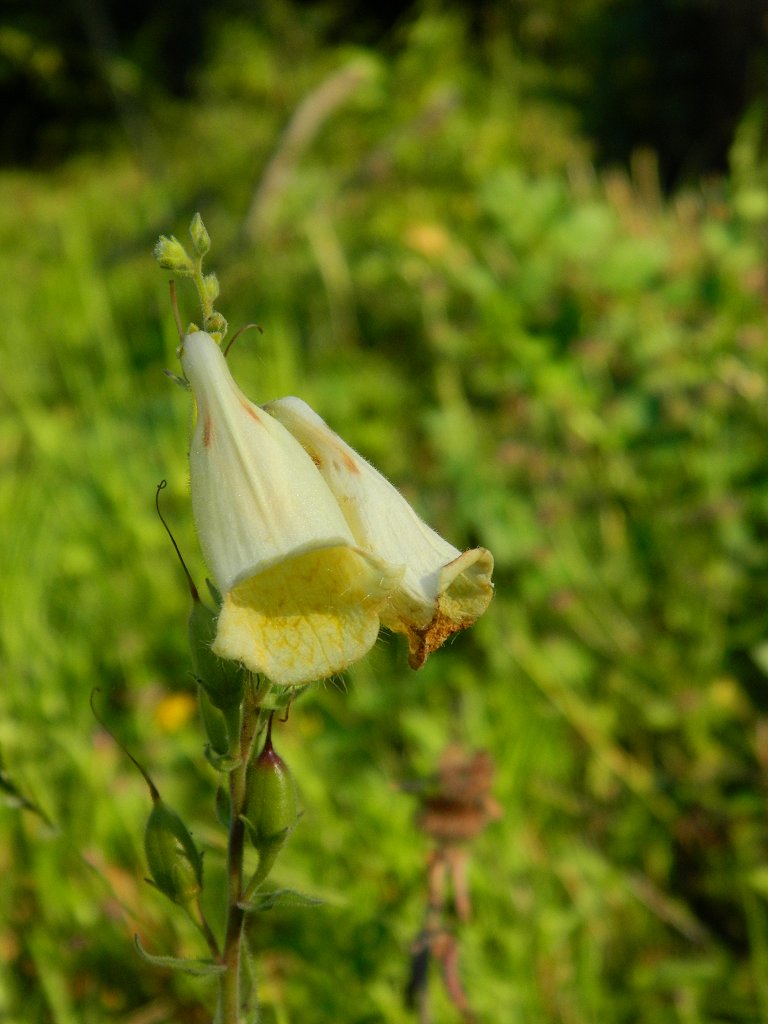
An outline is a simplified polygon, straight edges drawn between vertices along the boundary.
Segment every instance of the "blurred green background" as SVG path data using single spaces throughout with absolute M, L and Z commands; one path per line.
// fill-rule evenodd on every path
M 275 737 L 299 784 L 305 814 L 276 870 L 276 881 L 326 899 L 320 908 L 277 908 L 256 923 L 265 1024 L 398 1024 L 417 1019 L 402 1006 L 411 942 L 423 921 L 427 840 L 414 825 L 415 800 L 402 783 L 430 775 L 449 741 L 491 751 L 502 814 L 472 845 L 473 921 L 459 928 L 463 982 L 480 1023 L 768 1022 L 768 452 L 766 28 L 762 4 L 567 0 L 358 9 L 355 4 L 232 3 L 62 6 L 56 11 L 11 2 L 0 26 L 2 365 L 0 377 L 0 792 L 0 1023 L 5 1024 L 205 1024 L 213 996 L 203 981 L 147 967 L 132 951 L 135 932 L 154 953 L 202 955 L 194 930 L 146 884 L 141 837 L 150 802 L 142 779 L 90 714 L 93 687 L 106 718 L 194 829 L 214 890 L 222 868 L 222 836 L 211 811 L 216 778 L 204 761 L 185 644 L 186 586 L 154 508 L 155 485 L 165 477 L 164 510 L 198 581 L 203 578 L 187 497 L 188 397 L 162 374 L 178 368 L 167 280 L 150 255 L 159 233 L 185 234 L 197 209 L 214 237 L 210 264 L 223 282 L 219 306 L 233 326 L 259 321 L 232 352 L 233 372 L 255 402 L 298 393 L 392 479 L 427 519 L 459 547 L 483 543 L 496 555 L 496 596 L 485 618 L 412 674 L 401 638 L 386 636 L 344 682 L 313 687 Z M 461 1020 L 434 976 L 431 991 L 435 1024 Z M 196 316 L 193 291 L 180 289 L 183 319 Z

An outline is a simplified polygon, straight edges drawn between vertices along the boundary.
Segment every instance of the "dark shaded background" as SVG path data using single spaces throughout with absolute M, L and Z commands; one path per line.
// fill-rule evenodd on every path
M 658 152 L 662 179 L 668 187 L 704 174 L 724 171 L 735 126 L 749 105 L 761 99 L 768 85 L 768 8 L 762 0 L 487 0 L 482 3 L 466 0 L 446 6 L 465 9 L 480 61 L 493 39 L 507 33 L 523 61 L 547 70 L 540 90 L 575 107 L 584 132 L 592 139 L 598 163 L 626 162 L 639 146 Z M 0 164 L 50 166 L 78 149 L 100 147 L 114 133 L 115 115 L 122 109 L 145 110 L 169 97 L 187 98 L 195 94 L 195 72 L 204 57 L 212 26 L 223 18 L 244 17 L 279 35 L 282 29 L 281 4 L 224 0 L 213 5 L 202 0 L 170 0 L 162 5 L 145 0 L 80 0 L 72 5 L 13 1 L 5 5 L 4 25 L 0 30 Z M 296 2 L 308 27 L 321 39 L 363 44 L 385 50 L 397 46 L 399 25 L 427 5 L 407 2 L 371 4 L 353 0 L 324 3 Z

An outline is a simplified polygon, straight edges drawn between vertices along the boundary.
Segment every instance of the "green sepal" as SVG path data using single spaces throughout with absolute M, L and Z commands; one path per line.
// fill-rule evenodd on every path
M 267 892 L 259 893 L 251 900 L 238 903 L 239 908 L 247 914 L 266 911 L 276 907 L 284 907 L 288 906 L 301 907 L 318 906 L 326 903 L 322 899 L 290 889 L 280 889 Z
M 143 960 L 157 967 L 177 971 L 196 976 L 206 976 L 221 975 L 226 972 L 226 965 L 210 960 L 180 958 L 169 956 L 154 955 L 147 952 L 142 946 L 139 937 L 134 935 L 134 944 L 136 951 Z
M 259 852 L 262 860 L 271 854 L 276 853 L 286 841 L 293 829 L 292 825 L 268 837 L 264 837 L 259 828 L 253 824 L 249 818 L 242 814 L 238 816 L 245 826 L 252 843 Z
M 204 688 L 212 704 L 227 715 L 241 704 L 245 687 L 246 670 L 237 662 L 221 659 L 212 651 L 212 645 L 216 635 L 216 625 L 217 615 L 198 598 L 193 601 L 188 623 L 188 633 L 194 673 L 198 681 Z
M 187 906 L 197 898 L 202 889 L 202 856 L 196 847 L 189 831 L 179 815 L 158 797 L 154 801 L 145 832 L 145 852 L 152 882 L 164 895 L 179 905 Z
M 290 707 L 292 703 L 306 688 L 305 686 L 294 687 L 278 686 L 270 686 L 266 693 L 260 697 L 259 706 L 265 711 L 284 712 Z
M 256 869 L 249 881 L 244 892 L 244 897 L 246 902 L 250 899 L 251 895 L 258 890 L 268 877 L 281 850 L 291 831 L 287 829 L 282 835 L 266 843 L 262 842 L 257 848 L 259 857 Z M 252 840 L 251 826 L 247 819 L 241 815 L 240 820 L 244 823 Z
M 211 750 L 217 755 L 227 755 L 229 751 L 229 737 L 226 720 L 222 712 L 213 705 L 202 683 L 198 683 L 198 698 L 201 716 Z
M 215 770 L 226 773 L 230 773 L 242 765 L 242 758 L 233 756 L 228 754 L 218 755 L 208 744 L 205 748 L 204 753 L 207 761 Z

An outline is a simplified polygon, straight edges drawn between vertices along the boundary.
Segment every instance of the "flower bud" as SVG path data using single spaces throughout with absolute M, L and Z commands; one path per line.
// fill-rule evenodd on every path
M 96 710 L 93 697 L 99 692 L 96 688 L 91 694 L 90 705 L 95 718 L 120 747 L 141 774 L 148 787 L 153 806 L 145 830 L 145 852 L 152 882 L 165 895 L 178 904 L 187 905 L 198 896 L 202 888 L 202 856 L 196 848 L 189 832 L 178 814 L 165 804 L 147 771 L 133 755 L 110 731 Z
M 246 781 L 246 795 L 243 816 L 252 842 L 262 857 L 273 855 L 281 847 L 296 824 L 298 817 L 296 788 L 291 774 L 286 764 L 273 748 L 271 737 L 271 719 L 266 740 L 260 755 L 248 766 Z
M 216 342 L 219 343 L 228 330 L 228 324 L 223 315 L 216 311 L 214 311 L 206 317 L 204 322 L 205 330 L 209 332 Z
M 145 851 L 151 879 L 157 888 L 172 901 L 181 905 L 187 905 L 198 896 L 202 888 L 202 858 L 193 841 L 189 831 L 178 814 L 158 797 L 154 798 L 153 807 L 145 830 Z
M 213 304 L 218 297 L 220 292 L 220 287 L 217 276 L 214 272 L 212 272 L 204 276 L 203 281 L 206 298 Z
M 210 237 L 199 212 L 194 214 L 189 230 L 196 252 L 199 256 L 203 256 L 210 250 Z
M 173 236 L 160 236 L 154 248 L 154 256 L 162 268 L 179 273 L 188 275 L 192 273 L 192 266 L 191 261 L 183 245 Z

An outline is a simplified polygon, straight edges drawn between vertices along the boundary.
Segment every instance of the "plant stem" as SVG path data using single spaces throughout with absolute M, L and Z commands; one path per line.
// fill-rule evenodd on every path
M 244 828 L 236 810 L 242 807 L 244 788 L 244 767 L 239 767 L 232 772 L 230 778 L 230 795 L 232 811 L 228 848 L 228 910 L 223 955 L 226 971 L 221 980 L 220 1001 L 220 1024 L 241 1024 L 240 1005 L 240 966 L 243 914 L 238 905 L 241 899 Z
M 228 908 L 222 960 L 227 968 L 220 981 L 219 1003 L 216 1024 L 246 1024 L 243 1014 L 246 1010 L 241 991 L 243 943 L 243 926 L 245 914 L 240 905 L 243 901 L 243 865 L 245 838 L 245 828 L 241 818 L 245 797 L 246 773 L 254 741 L 261 727 L 261 713 L 248 686 L 244 700 L 242 727 L 240 735 L 240 765 L 230 773 L 230 817 L 227 871 L 227 894 Z M 250 1024 L 258 1024 L 258 1009 L 254 1000 L 254 1016 Z
M 202 269 L 203 259 L 199 255 L 194 262 L 194 268 L 192 276 L 198 294 L 204 321 L 213 311 L 213 304 L 206 291 Z

